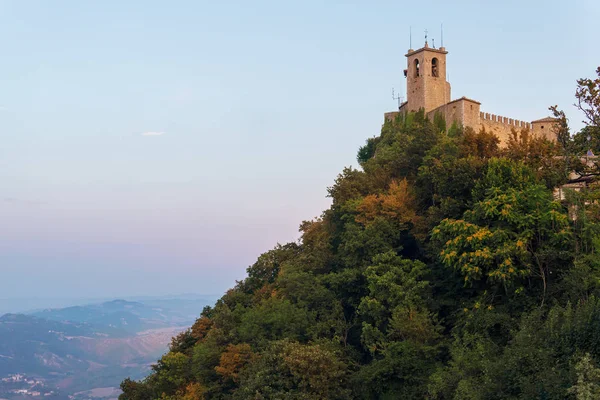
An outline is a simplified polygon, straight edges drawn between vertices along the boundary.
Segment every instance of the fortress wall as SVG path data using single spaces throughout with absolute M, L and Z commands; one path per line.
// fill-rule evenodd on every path
M 433 119 L 436 113 L 441 113 L 445 119 L 448 129 L 455 123 L 464 126 L 478 127 L 480 123 L 480 105 L 479 103 L 466 98 L 462 98 L 439 107 L 427 113 L 428 119 Z
M 384 114 L 384 121 L 393 121 L 397 117 L 400 112 L 401 111 L 396 111 L 392 112 L 388 112 Z
M 532 123 L 532 130 L 533 134 L 537 136 L 544 137 L 549 140 L 555 141 L 557 140 L 556 133 L 557 122 L 553 121 L 546 121 L 544 122 L 536 122 Z
M 500 147 L 505 147 L 513 129 L 519 131 L 524 129 L 531 130 L 532 128 L 531 123 L 493 114 L 481 112 L 480 115 L 480 121 L 481 127 L 485 128 L 486 131 L 494 133 L 500 140 Z
M 466 126 L 471 127 L 476 130 L 480 123 L 480 104 L 476 102 L 466 100 L 463 104 L 463 125 Z
M 455 122 L 462 124 L 462 109 L 459 105 L 455 104 L 454 106 L 448 105 L 450 104 L 445 104 L 427 113 L 427 117 L 432 121 L 437 113 L 441 114 L 444 118 L 446 120 L 446 124 L 448 128 Z
M 438 112 L 445 118 L 448 129 L 454 122 L 465 127 L 470 127 L 477 131 L 482 128 L 489 132 L 494 133 L 500 140 L 499 147 L 505 147 L 506 146 L 513 130 L 518 132 L 522 130 L 529 130 L 533 135 L 545 137 L 550 140 L 556 140 L 554 130 L 555 121 L 544 119 L 532 123 L 514 119 L 490 113 L 480 112 L 480 103 L 464 97 L 443 105 L 432 110 L 425 115 L 432 121 Z M 385 120 L 393 120 L 400 113 L 408 111 L 408 106 L 405 102 L 402 106 L 399 111 L 385 113 Z

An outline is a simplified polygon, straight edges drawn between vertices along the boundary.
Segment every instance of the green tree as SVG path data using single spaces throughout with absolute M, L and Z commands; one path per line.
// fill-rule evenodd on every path
M 507 294 L 520 292 L 530 282 L 530 278 L 538 278 L 541 282 L 542 290 L 541 300 L 543 304 L 549 282 L 562 270 L 562 263 L 570 261 L 572 236 L 567 215 L 563 211 L 559 203 L 554 202 L 550 193 L 542 185 L 522 183 L 532 178 L 517 167 L 516 171 L 506 172 L 507 164 L 497 171 L 490 168 L 484 183 L 490 187 L 485 198 L 475 204 L 472 210 L 466 211 L 462 220 L 445 219 L 432 232 L 432 237 L 441 250 L 439 255 L 443 264 L 457 271 L 463 276 L 466 285 L 478 285 L 481 289 L 496 292 L 501 288 Z M 516 188 L 508 182 L 519 176 Z
M 596 127 L 600 127 L 600 67 L 596 68 L 597 79 L 585 78 L 579 79 L 577 82 L 577 87 L 575 95 L 577 101 L 575 105 L 583 112 L 587 120 L 588 125 Z
M 600 368 L 596 367 L 590 355 L 587 352 L 576 365 L 575 368 L 577 372 L 577 382 L 569 389 L 569 393 L 574 394 L 577 400 L 592 400 L 600 398 Z
M 263 352 L 258 360 L 247 367 L 240 375 L 241 385 L 234 395 L 235 399 L 273 399 L 322 400 L 326 399 L 339 400 L 351 399 L 350 392 L 347 386 L 348 372 L 348 367 L 335 351 L 330 349 L 328 345 L 316 344 L 302 344 L 293 341 L 286 340 L 273 342 L 270 347 Z

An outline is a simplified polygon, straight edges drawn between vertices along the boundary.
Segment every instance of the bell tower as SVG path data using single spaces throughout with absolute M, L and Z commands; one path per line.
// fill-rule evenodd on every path
M 451 92 L 450 85 L 446 79 L 446 58 L 447 52 L 444 47 L 437 48 L 430 48 L 426 40 L 424 47 L 417 50 L 409 49 L 406 55 L 407 59 L 407 69 L 404 70 L 404 74 L 407 80 L 407 99 L 406 108 L 402 107 L 407 111 L 417 111 L 422 108 L 427 113 L 451 101 L 450 92 Z

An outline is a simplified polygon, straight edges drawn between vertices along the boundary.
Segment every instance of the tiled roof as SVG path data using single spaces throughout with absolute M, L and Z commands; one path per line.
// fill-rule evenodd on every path
M 449 104 L 460 101 L 469 101 L 474 103 L 481 104 L 481 103 L 475 100 L 468 98 L 464 96 L 458 99 L 453 100 L 447 103 L 448 104 Z
M 531 122 L 533 123 L 552 122 L 554 122 L 558 121 L 558 119 L 550 117 L 546 117 L 541 119 L 533 121 Z

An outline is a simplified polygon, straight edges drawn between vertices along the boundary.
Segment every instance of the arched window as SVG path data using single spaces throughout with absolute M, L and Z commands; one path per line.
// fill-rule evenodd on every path
M 420 71 L 419 60 L 417 59 L 416 58 L 414 63 L 415 69 L 415 77 L 419 77 L 420 75 Z
M 434 77 L 438 77 L 439 75 L 439 71 L 438 60 L 437 58 L 433 58 L 432 61 L 432 76 Z

